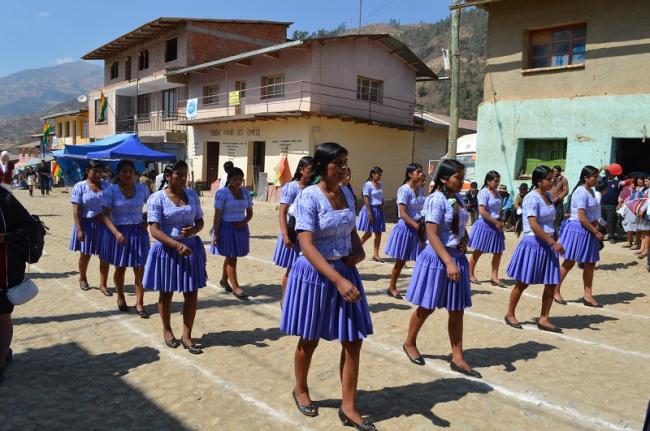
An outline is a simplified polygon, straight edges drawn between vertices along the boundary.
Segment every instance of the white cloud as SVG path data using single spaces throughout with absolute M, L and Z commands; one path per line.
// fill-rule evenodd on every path
M 38 17 L 47 17 L 49 16 L 49 12 L 47 11 L 42 11 L 37 14 Z
M 75 60 L 74 58 L 70 57 L 60 57 L 55 60 L 56 65 L 59 65 L 74 62 Z

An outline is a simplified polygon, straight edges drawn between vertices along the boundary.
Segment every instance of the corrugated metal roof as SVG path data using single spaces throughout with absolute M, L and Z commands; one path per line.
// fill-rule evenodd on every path
M 179 75 L 204 70 L 239 61 L 275 52 L 302 45 L 308 45 L 314 43 L 325 43 L 329 41 L 348 39 L 362 39 L 367 38 L 378 42 L 392 55 L 397 55 L 407 64 L 415 69 L 416 73 L 416 77 L 427 77 L 433 79 L 438 79 L 437 75 L 416 55 L 402 42 L 388 34 L 355 34 L 353 35 L 347 35 L 299 40 L 290 41 L 285 43 L 267 47 L 239 54 L 229 57 L 180 69 L 167 73 L 168 76 Z
M 49 119 L 56 118 L 56 117 L 68 115 L 79 114 L 82 112 L 87 112 L 89 108 L 80 108 L 80 109 L 61 112 L 49 115 L 42 117 L 41 118 L 42 121 Z
M 169 17 L 160 17 L 139 27 L 97 48 L 81 57 L 83 60 L 99 60 L 104 59 L 113 55 L 136 44 L 149 40 L 185 22 L 235 23 L 252 24 L 275 24 L 279 25 L 290 26 L 294 22 L 282 22 L 276 21 L 254 20 L 223 19 L 189 18 Z
M 450 117 L 445 115 L 428 112 L 425 112 L 421 114 L 416 112 L 414 115 L 416 118 L 428 123 L 436 127 L 444 128 L 448 128 L 450 124 Z M 459 127 L 462 131 L 473 132 L 477 132 L 477 122 L 472 120 L 460 119 L 459 122 Z

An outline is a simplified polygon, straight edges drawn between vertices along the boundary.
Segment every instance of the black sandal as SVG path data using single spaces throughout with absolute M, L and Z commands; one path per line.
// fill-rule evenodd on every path
M 102 288 L 100 287 L 99 289 L 101 293 L 105 296 L 109 297 L 113 296 L 113 293 L 106 287 L 107 288 Z
M 507 325 L 513 328 L 518 329 L 523 329 L 523 326 L 520 324 L 522 323 L 514 323 L 509 320 L 507 316 L 504 316 L 504 320 Z
M 177 339 L 175 337 L 169 340 L 164 340 L 165 343 L 167 347 L 172 348 L 174 349 L 179 347 L 181 344 L 181 342 Z
M 339 408 L 338 412 L 339 418 L 341 422 L 344 426 L 352 427 L 357 430 L 364 431 L 377 431 L 377 429 L 371 421 L 365 419 L 363 423 L 357 423 L 353 421 L 343 412 L 342 408 Z
M 186 351 L 187 349 L 189 353 L 194 354 L 201 354 L 203 353 L 202 346 L 201 344 L 192 342 L 192 344 L 188 346 L 184 344 L 181 340 L 181 344 Z
M 318 409 L 311 402 L 310 404 L 305 406 L 301 405 L 297 399 L 295 392 L 295 388 L 292 392 L 292 396 L 295 403 L 299 411 L 304 415 L 309 417 L 313 417 L 318 416 Z
M 137 307 L 136 309 L 136 314 L 142 318 L 143 319 L 149 319 L 150 315 L 144 308 L 141 310 L 137 310 Z
M 394 296 L 388 288 L 386 292 L 389 297 L 391 297 L 395 299 L 399 299 L 399 300 L 403 299 L 403 296 L 398 292 Z
M 128 312 L 129 307 L 128 306 L 125 301 L 123 304 L 120 304 L 118 301 L 118 309 L 122 312 Z
M 233 292 L 232 288 L 229 285 L 227 281 L 220 280 L 220 286 L 227 292 Z
M 249 300 L 249 296 L 248 295 L 244 293 L 240 294 L 238 294 L 233 290 L 231 290 L 232 294 L 238 299 L 244 301 Z

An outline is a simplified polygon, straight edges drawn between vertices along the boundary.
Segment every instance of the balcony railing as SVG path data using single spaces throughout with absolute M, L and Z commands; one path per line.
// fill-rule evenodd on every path
M 187 126 L 177 124 L 177 122 L 185 119 L 184 108 L 175 113 L 160 111 L 155 111 L 133 115 L 118 116 L 116 119 L 116 133 L 137 133 L 176 132 L 187 132 Z M 136 128 L 136 121 L 137 123 L 137 131 Z
M 374 121 L 382 121 L 412 126 L 414 113 L 423 113 L 423 106 L 415 104 L 413 100 L 403 100 L 391 97 L 387 97 L 380 94 L 377 100 L 363 100 L 358 97 L 357 90 L 306 81 L 294 81 L 251 88 L 240 91 L 238 103 L 230 103 L 230 96 L 232 92 L 225 92 L 197 98 L 198 102 L 197 118 L 227 117 L 232 116 L 299 111 L 336 115 L 347 116 Z M 178 101 L 179 110 L 185 110 L 187 100 Z

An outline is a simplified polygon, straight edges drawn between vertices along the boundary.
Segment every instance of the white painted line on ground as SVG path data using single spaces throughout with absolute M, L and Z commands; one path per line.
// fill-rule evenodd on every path
M 564 334 L 541 331 L 537 328 L 530 325 L 523 325 L 526 330 L 534 330 L 543 335 L 553 336 L 570 341 L 602 349 L 611 351 L 616 353 L 650 359 L 650 354 L 619 348 L 602 343 L 571 336 Z M 505 325 L 502 319 L 494 318 L 494 317 L 466 310 L 465 313 L 471 316 L 491 321 Z M 247 256 L 244 258 L 272 265 L 274 265 L 272 261 L 251 256 Z M 263 305 L 268 305 L 255 301 L 254 302 Z
M 254 407 L 282 422 L 287 423 L 302 429 L 311 429 L 303 423 L 295 420 L 286 414 L 273 408 L 264 402 L 243 391 L 242 388 L 235 383 L 225 380 L 212 372 L 189 360 L 189 358 L 171 349 L 160 349 L 160 353 L 187 367 L 191 367 L 197 370 L 215 384 L 222 387 L 240 398 Z M 160 345 L 160 340 L 156 339 L 152 336 L 137 328 L 137 325 L 133 325 L 122 319 L 116 319 L 116 322 L 120 324 L 126 330 L 147 340 L 149 345 L 157 349 Z M 78 297 L 91 304 L 95 309 L 107 312 L 108 308 L 102 306 L 92 299 L 90 295 L 84 295 L 72 286 L 67 285 L 60 280 L 56 280 L 55 283 L 64 288 L 72 289 Z M 32 264 L 32 268 L 39 272 L 47 272 L 36 266 Z

